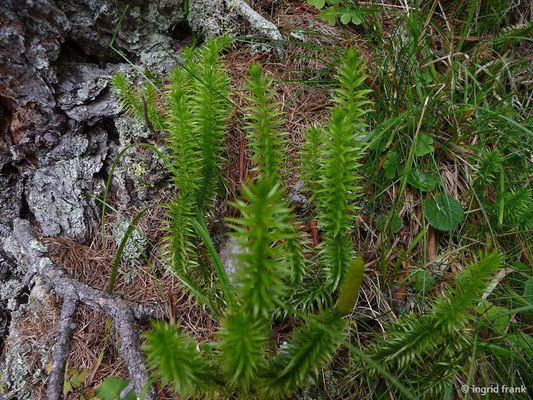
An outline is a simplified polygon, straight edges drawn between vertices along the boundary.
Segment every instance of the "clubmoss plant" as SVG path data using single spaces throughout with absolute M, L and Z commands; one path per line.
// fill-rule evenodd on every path
M 471 311 L 487 289 L 495 273 L 501 268 L 502 256 L 497 252 L 491 252 L 480 257 L 467 266 L 463 272 L 457 276 L 454 287 L 448 290 L 446 295 L 435 300 L 429 312 L 425 314 L 411 313 L 405 314 L 387 328 L 386 334 L 377 336 L 375 340 L 366 351 L 366 355 L 372 359 L 378 361 L 389 371 L 396 375 L 402 374 L 403 381 L 411 387 L 416 387 L 421 398 L 434 398 L 452 385 L 453 381 L 459 374 L 464 373 L 468 355 L 474 341 L 472 323 L 474 316 Z M 380 377 L 376 370 L 371 367 L 365 372 L 373 378 L 374 384 L 379 385 Z M 365 361 L 356 356 L 354 374 L 360 373 Z
M 349 235 L 355 212 L 357 169 L 362 150 L 357 138 L 363 126 L 367 90 L 361 88 L 364 76 L 355 52 L 351 49 L 341 61 L 337 77 L 340 86 L 336 93 L 330 122 L 323 128 L 313 128 L 325 132 L 322 140 L 316 139 L 313 151 L 316 170 L 308 176 L 316 192 L 318 217 L 327 239 L 320 251 L 328 256 L 321 258 L 320 270 L 330 278 L 325 290 L 332 298 L 345 279 L 337 307 L 330 303 L 317 315 L 308 315 L 309 310 L 297 311 L 293 294 L 295 288 L 303 287 L 310 272 L 302 250 L 301 237 L 293 221 L 296 216 L 286 195 L 285 180 L 285 133 L 281 131 L 282 114 L 276 101 L 272 78 L 257 64 L 251 64 L 247 86 L 249 107 L 245 109 L 248 140 L 256 175 L 241 188 L 241 197 L 232 204 L 239 216 L 226 220 L 240 249 L 237 255 L 239 266 L 238 280 L 234 287 L 225 286 L 225 305 L 218 309 L 219 326 L 216 344 L 201 345 L 174 324 L 157 323 L 147 335 L 146 353 L 154 374 L 184 397 L 235 396 L 243 398 L 284 398 L 305 384 L 309 376 L 330 361 L 345 335 L 346 324 L 343 318 L 353 310 L 361 284 L 364 263 L 360 257 L 353 263 L 353 245 Z M 185 50 L 185 65 L 173 71 L 169 85 L 158 88 L 163 94 L 163 107 L 146 90 L 139 95 L 121 74 L 113 78 L 126 109 L 166 132 L 169 163 L 177 191 L 168 207 L 166 226 L 166 250 L 173 271 L 194 281 L 199 264 L 196 251 L 199 235 L 210 250 L 215 265 L 218 257 L 205 230 L 200 229 L 212 203 L 220 177 L 221 154 L 230 105 L 228 79 L 218 55 L 224 42 L 211 41 L 198 50 Z M 279 350 L 273 349 L 270 338 L 274 318 L 290 314 L 294 315 L 302 325 L 293 332 L 286 347 Z M 219 279 L 227 279 L 224 273 L 219 273 Z

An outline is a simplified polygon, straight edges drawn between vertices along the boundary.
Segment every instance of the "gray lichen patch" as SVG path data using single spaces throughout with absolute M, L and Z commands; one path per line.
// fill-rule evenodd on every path
M 18 216 L 22 207 L 22 199 L 23 183 L 21 177 L 14 174 L 0 174 L 0 237 L 8 235 L 10 230 L 7 222 Z
M 232 35 L 242 30 L 242 25 L 239 23 L 238 16 L 235 9 L 226 7 L 226 2 L 222 0 L 204 1 L 206 0 L 189 0 L 189 6 L 188 21 L 192 30 L 201 34 L 205 37 L 210 38 L 223 34 Z
M 121 142 L 127 143 L 133 140 L 138 139 L 146 139 L 151 136 L 151 132 L 148 130 L 143 122 L 132 116 L 123 114 L 115 119 L 115 126 L 119 135 Z
M 94 175 L 103 167 L 103 160 L 96 158 L 76 158 L 69 160 L 59 161 L 51 166 L 42 168 L 32 175 L 26 187 L 26 197 L 29 206 L 41 227 L 43 234 L 51 236 L 63 234 L 79 240 L 85 240 L 87 232 L 87 222 L 85 218 L 85 209 L 88 205 L 88 198 L 86 191 L 94 189 Z
M 132 228 L 129 238 L 126 241 L 123 252 L 120 259 L 125 262 L 126 266 L 120 270 L 127 284 L 131 283 L 136 276 L 137 268 L 142 262 L 143 256 L 146 252 L 148 244 L 148 240 L 145 234 L 137 228 Z M 113 226 L 112 232 L 113 238 L 118 247 L 123 240 L 130 224 L 130 223 L 120 218 Z
M 132 201 L 140 205 L 157 197 L 165 190 L 170 189 L 169 184 L 171 183 L 170 174 L 166 165 L 152 150 L 140 146 L 131 148 L 123 155 L 118 166 L 113 175 L 113 181 L 116 191 L 116 196 L 121 206 L 129 205 Z M 141 143 L 151 136 L 151 133 L 142 122 L 131 116 L 123 115 L 115 120 L 115 126 L 120 137 L 120 141 L 125 146 L 132 143 Z M 164 147 L 157 147 L 161 152 L 165 152 Z
M 54 298 L 42 284 L 37 280 L 29 296 L 28 303 L 12 313 L 12 319 L 9 336 L 6 341 L 6 346 L 3 359 L 0 365 L 0 371 L 4 393 L 2 398 L 23 400 L 37 398 L 33 390 L 35 386 L 45 381 L 47 374 L 47 367 L 49 360 L 51 344 L 53 340 L 58 313 L 57 306 Z
M 56 0 L 65 12 L 74 23 L 70 34 L 83 50 L 88 54 L 103 56 L 114 55 L 109 47 L 109 43 L 123 11 L 128 4 L 130 7 L 116 38 L 116 46 L 130 53 L 134 53 L 147 48 L 146 38 L 153 32 L 165 33 L 173 25 L 182 22 L 184 18 L 182 0 L 162 0 L 155 2 L 138 2 L 134 3 L 118 0 L 81 0 L 74 2 L 63 0 Z M 164 41 L 172 41 L 168 36 Z
M 60 139 L 58 144 L 43 160 L 44 166 L 28 176 L 26 183 L 25 192 L 28 207 L 39 223 L 44 235 L 51 236 L 62 234 L 83 241 L 87 239 L 90 226 L 93 222 L 88 210 L 96 206 L 90 194 L 97 195 L 101 194 L 103 189 L 103 181 L 98 175 L 104 166 L 104 161 L 108 154 L 107 133 L 103 128 L 99 126 L 84 132 L 70 133 Z
M 87 63 L 64 63 L 58 66 L 59 72 L 59 82 L 56 88 L 56 96 L 58 105 L 67 115 L 70 119 L 80 122 L 86 121 L 90 124 L 93 124 L 100 119 L 117 115 L 120 111 L 120 107 L 114 97 L 109 90 L 109 82 L 113 73 L 117 70 L 126 70 L 130 67 L 121 64 L 117 65 L 109 65 L 104 68 L 100 68 L 97 64 Z

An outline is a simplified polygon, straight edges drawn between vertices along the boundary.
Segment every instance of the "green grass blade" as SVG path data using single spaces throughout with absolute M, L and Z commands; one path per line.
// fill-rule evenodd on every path
M 192 224 L 196 232 L 203 242 L 211 256 L 215 270 L 223 291 L 224 298 L 229 306 L 232 307 L 235 305 L 234 296 L 234 291 L 220 258 L 218 253 L 215 248 L 203 219 L 199 214 L 197 217 L 193 219 Z

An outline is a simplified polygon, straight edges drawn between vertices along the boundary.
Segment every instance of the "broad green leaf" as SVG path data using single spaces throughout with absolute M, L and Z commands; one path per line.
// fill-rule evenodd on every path
M 499 335 L 503 335 L 506 329 L 510 323 L 510 315 L 507 309 L 502 307 L 494 306 L 491 302 L 484 300 L 478 308 L 478 310 L 483 316 L 483 320 L 481 321 L 481 325 L 486 327 L 494 332 Z
M 396 176 L 401 174 L 401 170 L 400 157 L 396 151 L 392 151 L 387 154 L 387 157 L 383 165 L 384 170 L 386 178 L 390 180 L 395 178 Z
M 64 382 L 63 391 L 63 395 L 65 396 L 73 390 L 73 388 L 69 380 L 65 380 Z
M 408 177 L 408 183 L 414 187 L 421 191 L 430 191 L 435 189 L 437 185 L 437 177 L 433 174 L 427 173 L 427 174 L 417 169 L 412 169 Z
M 69 368 L 66 372 L 64 382 L 63 391 L 63 395 L 66 396 L 70 392 L 74 390 L 79 389 L 87 378 L 89 374 L 88 370 L 84 369 L 80 372 L 74 368 Z
M 352 9 L 350 13 L 351 17 L 352 23 L 356 25 L 360 25 L 362 23 L 362 19 L 360 11 L 356 9 Z
M 526 282 L 524 288 L 523 298 L 531 304 L 533 305 L 533 278 L 529 278 Z
M 88 378 L 89 373 L 87 369 L 83 369 L 82 371 L 78 373 L 77 370 L 73 373 L 71 379 L 70 377 L 70 382 L 71 382 L 74 388 L 78 388 L 82 386 L 83 382 Z
M 388 228 L 392 233 L 394 233 L 398 232 L 401 228 L 403 224 L 402 220 L 398 215 L 394 214 L 391 218 Z M 379 231 L 383 231 L 388 216 L 386 214 L 382 214 L 377 217 L 376 222 L 376 226 Z
M 362 21 L 360 13 L 360 11 L 352 7 L 348 6 L 340 9 L 339 11 L 341 15 L 340 14 L 340 19 L 343 24 L 347 24 L 352 21 L 355 25 L 359 25 Z
M 425 215 L 431 225 L 436 229 L 443 231 L 451 231 L 456 229 L 464 217 L 464 211 L 460 203 L 444 192 L 443 194 L 436 196 L 435 200 L 431 199 L 424 200 L 423 206 Z
M 325 5 L 325 0 L 307 0 L 307 3 L 312 6 L 317 7 L 315 8 L 322 9 Z
M 337 7 L 330 7 L 326 9 L 325 9 L 320 12 L 320 18 L 324 21 L 328 23 L 329 25 L 334 26 L 336 23 L 337 18 L 339 14 L 338 9 Z
M 344 24 L 346 25 L 347 24 L 351 21 L 352 17 L 350 13 L 348 12 L 343 12 L 340 17 L 340 21 Z
M 423 133 L 419 135 L 416 145 L 415 150 L 415 155 L 419 157 L 420 157 L 433 152 L 434 150 L 433 143 L 433 139 L 428 135 Z
M 102 383 L 96 390 L 96 395 L 103 400 L 119 400 L 121 391 L 128 386 L 129 382 L 128 380 L 124 380 L 114 377 L 107 377 Z M 133 391 L 124 399 L 129 400 L 135 400 L 136 398 L 135 391 Z
M 360 25 L 362 23 L 362 19 L 360 15 L 358 13 L 354 13 L 353 15 L 352 13 L 352 23 L 356 25 Z
M 435 279 L 432 272 L 424 269 L 425 270 L 418 270 L 412 275 L 412 279 L 414 283 L 414 288 L 420 292 L 425 293 L 431 289 L 435 282 Z

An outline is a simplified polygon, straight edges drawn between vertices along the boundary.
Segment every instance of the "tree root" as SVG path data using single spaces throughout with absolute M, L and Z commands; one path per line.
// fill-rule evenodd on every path
M 285 53 L 282 45 L 283 37 L 277 27 L 250 7 L 246 1 L 242 0 L 225 0 L 227 7 L 235 10 L 248 21 L 251 27 L 263 33 L 267 37 L 273 40 L 276 51 L 278 55 L 281 59 L 284 59 Z
M 59 400 L 63 391 L 65 368 L 70 350 L 70 341 L 75 325 L 73 321 L 78 305 L 78 300 L 74 298 L 65 297 L 63 301 L 57 335 L 57 339 L 52 352 L 52 369 L 48 380 L 47 395 L 48 400 Z
M 57 336 L 57 341 L 52 352 L 52 368 L 47 389 L 47 400 L 58 400 L 62 393 L 65 365 L 69 354 L 71 334 L 74 327 L 72 323 L 78 304 L 83 304 L 96 311 L 105 314 L 110 317 L 121 339 L 120 349 L 127 366 L 133 387 L 138 397 L 148 384 L 150 378 L 143 355 L 139 348 L 139 337 L 134 320 L 160 318 L 165 315 L 160 309 L 127 301 L 120 296 L 96 289 L 73 278 L 62 268 L 53 263 L 47 256 L 47 247 L 38 241 L 28 221 L 17 218 L 14 222 L 14 234 L 27 261 L 28 267 L 28 276 L 37 275 L 59 295 L 63 297 L 63 303 Z M 146 392 L 146 399 L 157 399 L 154 388 L 150 386 Z

